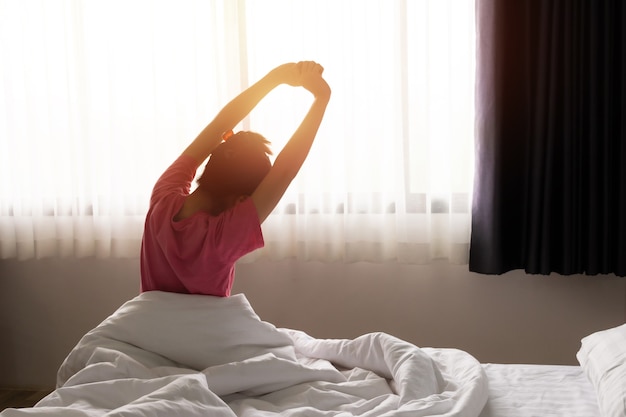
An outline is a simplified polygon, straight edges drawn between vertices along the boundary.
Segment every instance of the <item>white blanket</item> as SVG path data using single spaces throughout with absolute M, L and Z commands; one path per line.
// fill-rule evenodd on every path
M 225 298 L 155 292 L 148 292 L 130 300 L 94 329 L 85 335 L 67 357 L 58 372 L 57 389 L 32 408 L 4 410 L 1 417 L 33 415 L 74 417 L 99 416 L 329 416 L 447 416 L 474 417 L 479 415 L 487 399 L 487 380 L 481 365 L 468 353 L 454 349 L 421 348 L 384 333 L 370 333 L 354 339 L 317 339 L 297 330 L 281 329 L 260 320 L 243 294 Z

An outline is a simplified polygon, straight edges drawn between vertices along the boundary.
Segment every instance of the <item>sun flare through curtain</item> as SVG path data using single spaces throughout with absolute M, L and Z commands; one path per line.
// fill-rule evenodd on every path
M 0 0 L 0 257 L 24 259 L 57 256 L 137 257 L 150 192 L 155 180 L 227 101 L 279 63 L 309 59 L 322 63 L 333 94 L 311 154 L 274 213 L 263 224 L 266 247 L 245 258 L 426 263 L 441 259 L 466 264 L 468 255 L 473 164 L 474 103 L 474 4 L 473 0 L 235 1 L 80 1 L 36 1 Z M 238 126 L 264 134 L 277 154 L 304 116 L 312 98 L 305 90 L 280 85 Z

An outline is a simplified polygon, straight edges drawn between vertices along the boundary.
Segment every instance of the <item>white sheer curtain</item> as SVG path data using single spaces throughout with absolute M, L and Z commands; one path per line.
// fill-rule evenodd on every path
M 55 256 L 137 257 L 150 189 L 158 176 L 229 99 L 279 63 L 308 59 L 322 63 L 334 94 L 310 157 L 278 207 L 263 225 L 267 247 L 245 258 L 298 259 L 332 261 L 391 261 L 425 263 L 441 258 L 456 263 L 467 263 L 473 158 L 474 9 L 473 0 L 236 1 L 60 1 L 0 0 L 0 257 L 24 258 Z M 277 153 L 303 117 L 311 99 L 305 91 L 282 85 L 268 96 L 239 127 L 264 133 Z

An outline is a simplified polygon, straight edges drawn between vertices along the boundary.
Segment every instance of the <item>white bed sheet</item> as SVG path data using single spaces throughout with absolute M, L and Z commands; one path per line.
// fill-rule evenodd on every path
M 547 365 L 501 364 L 483 364 L 489 383 L 489 395 L 487 403 L 479 417 L 600 417 L 595 389 L 580 366 Z

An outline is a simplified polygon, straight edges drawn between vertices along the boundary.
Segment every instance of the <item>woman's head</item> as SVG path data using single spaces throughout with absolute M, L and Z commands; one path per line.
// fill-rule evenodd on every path
M 210 193 L 213 198 L 224 200 L 251 195 L 272 167 L 268 155 L 272 154 L 269 147 L 270 143 L 262 135 L 252 132 L 242 131 L 229 137 L 227 141 L 221 143 L 212 153 L 198 182 L 199 186 Z

